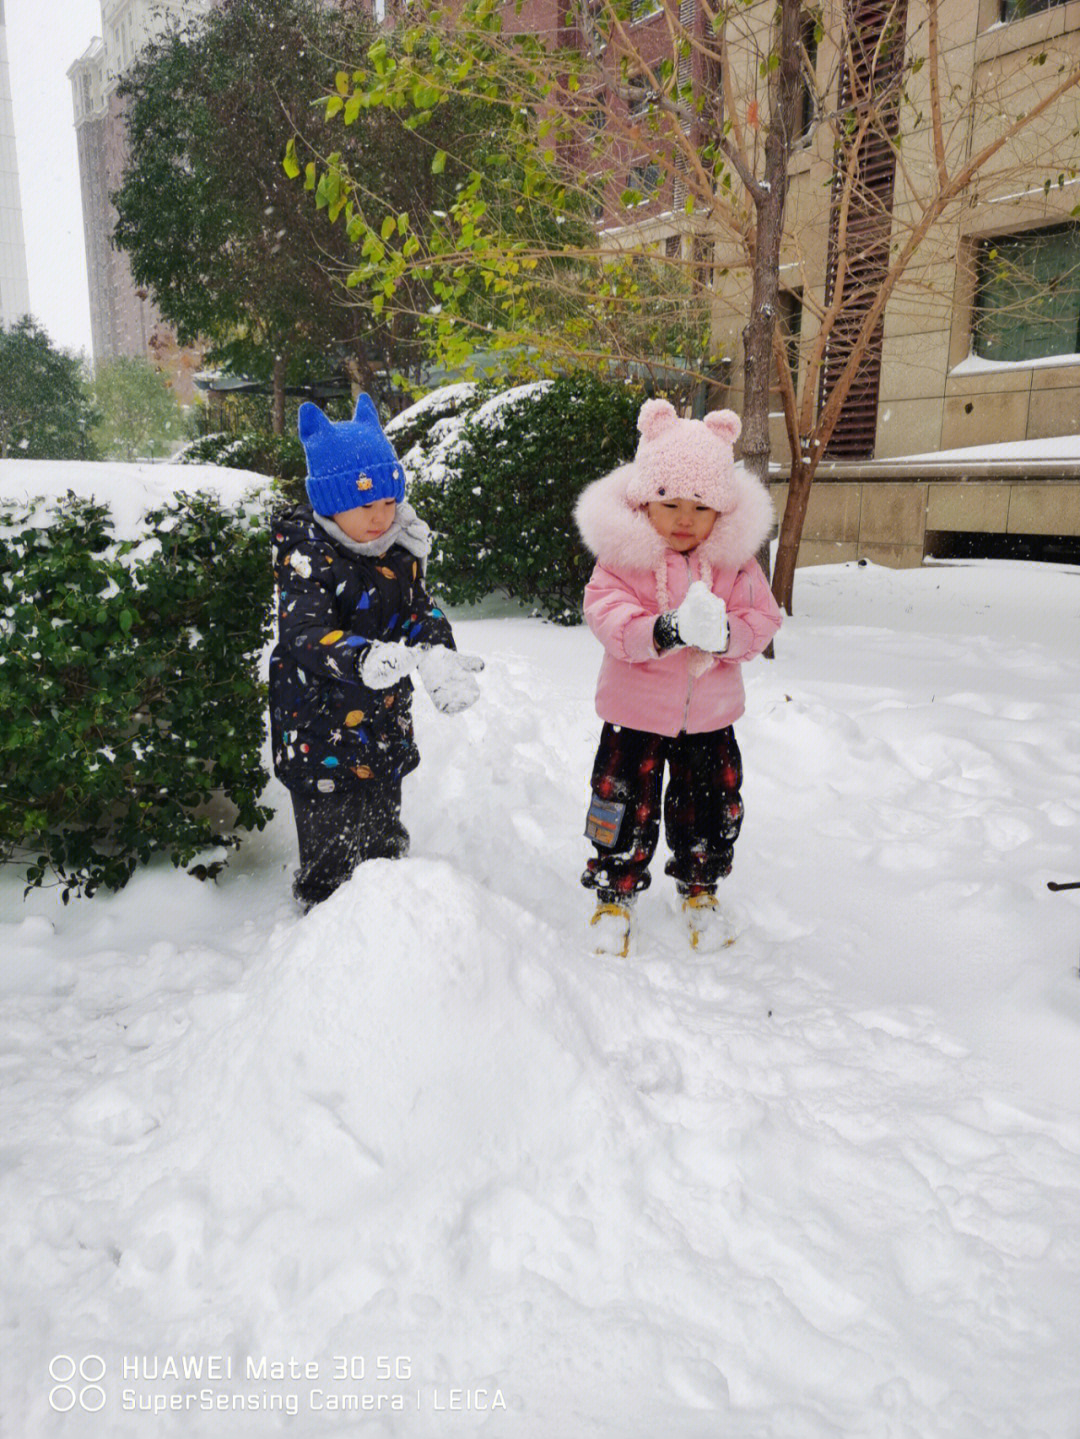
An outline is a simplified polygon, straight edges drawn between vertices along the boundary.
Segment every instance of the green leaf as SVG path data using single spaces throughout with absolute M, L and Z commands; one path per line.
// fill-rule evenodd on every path
M 291 137 L 287 143 L 285 154 L 282 163 L 283 168 L 287 176 L 291 179 L 297 178 L 301 174 L 300 166 L 296 157 L 296 139 Z
M 441 149 L 436 151 L 431 164 L 431 173 L 436 174 L 440 174 L 444 172 L 447 160 L 447 152 Z

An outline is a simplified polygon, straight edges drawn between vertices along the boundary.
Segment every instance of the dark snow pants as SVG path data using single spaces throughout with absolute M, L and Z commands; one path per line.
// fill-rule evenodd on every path
M 370 782 L 362 789 L 325 795 L 296 790 L 290 791 L 299 844 L 300 862 L 292 890 L 298 902 L 308 908 L 328 898 L 353 872 L 360 862 L 374 858 L 399 858 L 408 852 L 409 836 L 401 821 L 401 783 Z
M 596 857 L 588 861 L 581 883 L 597 890 L 602 901 L 622 900 L 650 884 L 649 867 L 659 839 L 663 769 L 668 766 L 668 786 L 663 802 L 665 836 L 672 855 L 664 870 L 675 878 L 680 892 L 687 895 L 714 890 L 719 879 L 731 872 L 734 845 L 743 819 L 741 757 L 732 728 L 668 737 L 604 723 L 591 780 L 593 795 L 585 831 L 596 847 Z

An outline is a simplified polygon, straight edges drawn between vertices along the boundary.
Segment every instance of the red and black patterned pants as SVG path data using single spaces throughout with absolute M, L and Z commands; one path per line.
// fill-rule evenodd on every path
M 596 857 L 588 861 L 582 884 L 597 889 L 602 900 L 622 899 L 650 886 L 649 866 L 659 839 L 663 770 L 668 765 L 668 784 L 663 800 L 664 833 L 672 856 L 664 867 L 685 895 L 711 890 L 731 871 L 734 845 L 742 824 L 742 763 L 733 728 L 668 737 L 605 723 L 590 780 L 593 794 L 585 831 L 596 847 Z

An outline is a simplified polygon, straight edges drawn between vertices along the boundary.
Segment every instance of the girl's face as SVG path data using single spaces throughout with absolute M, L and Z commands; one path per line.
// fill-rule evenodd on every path
M 677 499 L 651 501 L 645 506 L 649 521 L 670 547 L 684 553 L 693 550 L 709 536 L 717 518 L 717 511 L 693 500 Z
M 356 507 L 333 515 L 332 519 L 345 534 L 356 543 L 366 543 L 378 539 L 391 527 L 396 513 L 396 501 L 392 499 L 383 499 L 364 506 Z

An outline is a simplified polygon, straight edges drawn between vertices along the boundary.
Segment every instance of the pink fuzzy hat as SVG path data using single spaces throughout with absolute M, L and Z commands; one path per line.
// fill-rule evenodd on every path
M 626 492 L 630 504 L 643 506 L 654 500 L 690 499 L 724 514 L 735 506 L 737 488 L 733 447 L 742 429 L 738 414 L 728 409 L 708 413 L 703 420 L 681 419 L 668 400 L 649 399 L 642 405 L 637 422 L 641 436 L 632 467 L 634 473 Z

